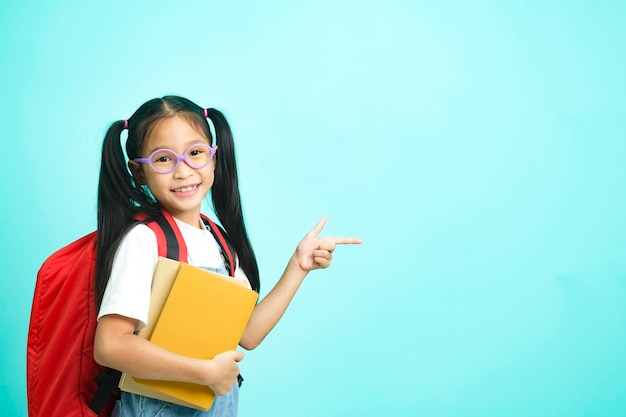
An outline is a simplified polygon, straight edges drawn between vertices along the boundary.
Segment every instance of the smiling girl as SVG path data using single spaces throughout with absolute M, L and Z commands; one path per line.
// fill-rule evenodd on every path
M 96 295 L 99 311 L 93 355 L 100 364 L 140 378 L 189 382 L 208 386 L 217 394 L 211 410 L 202 411 L 124 392 L 113 411 L 116 416 L 233 416 L 237 414 L 239 363 L 245 355 L 240 351 L 228 351 L 206 360 L 183 356 L 167 351 L 136 335 L 136 331 L 147 325 L 152 276 L 158 259 L 157 238 L 145 222 L 157 219 L 166 212 L 172 215 L 187 246 L 189 264 L 225 273 L 225 266 L 216 241 L 201 219 L 202 200 L 210 193 L 215 213 L 235 248 L 237 261 L 234 277 L 258 292 L 260 287 L 258 266 L 246 229 L 242 213 L 233 140 L 230 128 L 222 113 L 214 109 L 205 109 L 182 97 L 167 96 L 147 101 L 128 119 L 114 122 L 108 130 L 104 141 L 98 193 L 98 247 L 96 267 Z M 326 222 L 323 218 L 300 242 L 276 285 L 255 307 L 240 342 L 244 349 L 255 349 L 279 321 L 309 271 L 330 266 L 336 245 L 361 243 L 361 239 L 346 237 L 318 237 Z M 121 146 L 121 133 L 127 128 L 126 157 Z M 211 133 L 209 121 L 214 125 L 215 139 Z

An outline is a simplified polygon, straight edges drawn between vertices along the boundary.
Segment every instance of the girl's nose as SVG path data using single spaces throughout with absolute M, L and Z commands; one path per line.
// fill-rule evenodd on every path
M 190 167 L 185 160 L 181 160 L 178 165 L 174 171 L 174 177 L 177 178 L 182 179 L 187 178 L 192 175 L 195 169 Z

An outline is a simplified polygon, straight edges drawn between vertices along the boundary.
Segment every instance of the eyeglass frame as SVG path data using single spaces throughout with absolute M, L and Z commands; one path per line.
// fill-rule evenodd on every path
M 134 162 L 147 164 L 155 172 L 159 174 L 167 174 L 175 171 L 182 160 L 192 169 L 201 169 L 209 165 L 215 156 L 218 146 L 213 146 L 203 143 L 196 143 L 189 146 L 181 156 L 176 152 L 168 148 L 158 148 L 145 158 L 136 158 L 132 160 Z M 156 169 L 152 162 L 152 158 L 156 153 L 166 151 L 167 151 L 176 156 L 176 162 L 171 170 L 165 171 L 161 171 Z M 187 160 L 188 152 L 196 146 L 200 146 L 208 148 L 211 155 L 207 162 L 200 166 L 194 166 Z

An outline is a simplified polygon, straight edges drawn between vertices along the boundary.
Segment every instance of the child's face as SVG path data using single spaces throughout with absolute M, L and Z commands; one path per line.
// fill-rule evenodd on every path
M 199 217 L 202 200 L 210 190 L 214 180 L 215 158 L 206 166 L 198 169 L 192 168 L 181 160 L 175 170 L 166 174 L 157 173 L 148 164 L 129 161 L 130 168 L 137 181 L 148 186 L 150 190 L 159 203 L 175 217 L 191 225 L 199 227 Z M 203 132 L 197 129 L 183 118 L 177 116 L 159 121 L 146 139 L 141 157 L 147 157 L 157 149 L 167 148 L 182 156 L 191 145 L 201 143 L 209 144 L 208 138 L 205 137 Z

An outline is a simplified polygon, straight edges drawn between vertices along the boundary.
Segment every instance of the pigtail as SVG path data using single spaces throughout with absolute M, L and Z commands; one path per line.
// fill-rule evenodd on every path
M 210 108 L 206 110 L 206 114 L 213 124 L 218 148 L 216 155 L 215 179 L 212 189 L 212 201 L 217 216 L 233 243 L 237 252 L 241 266 L 250 281 L 252 287 L 257 293 L 260 289 L 260 284 L 258 266 L 255 255 L 248 237 L 243 215 L 239 188 L 234 143 L 231 130 L 223 114 L 216 109 Z
M 136 223 L 134 217 L 137 212 L 155 212 L 147 197 L 136 183 L 127 168 L 125 156 L 121 144 L 121 135 L 128 122 L 121 120 L 113 123 L 107 130 L 103 144 L 98 189 L 97 230 L 97 249 L 95 283 L 95 290 L 97 307 L 101 303 L 111 271 L 114 257 L 122 237 L 128 229 Z

